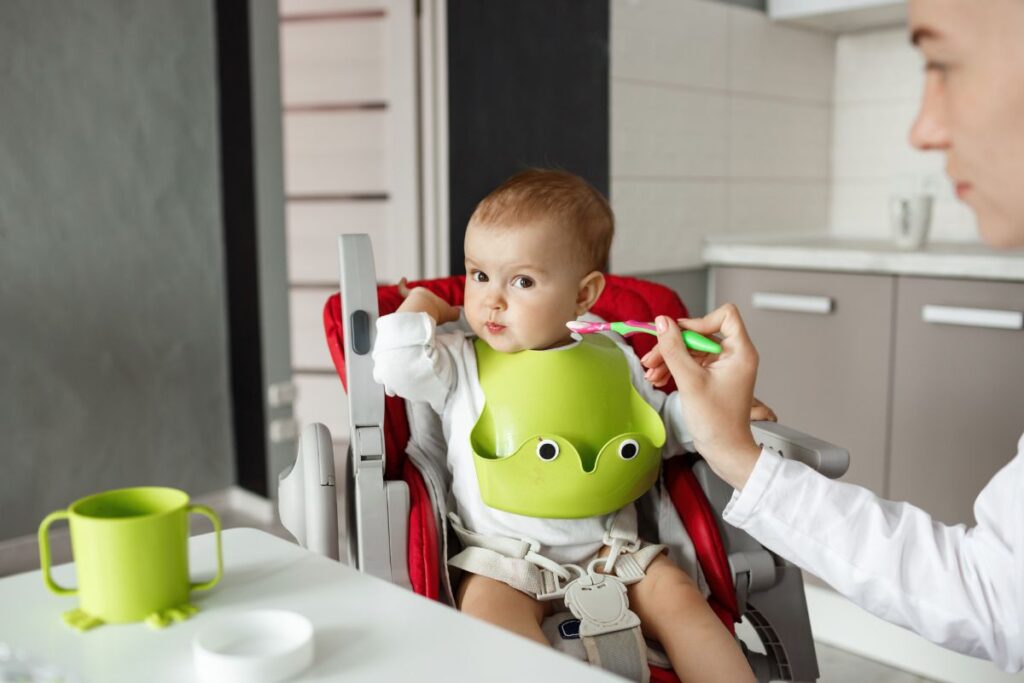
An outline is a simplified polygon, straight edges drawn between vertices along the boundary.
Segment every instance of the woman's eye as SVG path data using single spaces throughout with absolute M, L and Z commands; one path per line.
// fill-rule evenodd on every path
M 473 271 L 471 275 L 472 280 L 476 282 L 487 282 L 488 278 L 486 274 L 481 271 Z
M 532 287 L 535 283 L 531 278 L 524 276 L 517 276 L 513 281 L 513 286 L 524 289 Z
M 924 67 L 925 75 L 931 75 L 933 74 L 937 76 L 941 79 L 945 79 L 949 75 L 951 68 L 951 64 L 933 61 L 927 61 Z

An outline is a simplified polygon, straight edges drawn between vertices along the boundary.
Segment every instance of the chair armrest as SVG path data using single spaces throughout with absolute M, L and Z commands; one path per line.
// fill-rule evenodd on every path
M 849 454 L 847 450 L 835 445 L 778 423 L 763 421 L 751 423 L 753 436 L 759 445 L 772 451 L 783 457 L 801 462 L 830 478 L 838 478 L 845 474 L 849 466 Z

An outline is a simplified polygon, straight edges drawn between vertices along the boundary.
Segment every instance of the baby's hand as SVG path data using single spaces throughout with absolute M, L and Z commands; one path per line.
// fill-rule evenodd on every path
M 458 308 L 451 305 L 425 287 L 408 288 L 407 279 L 403 277 L 398 284 L 398 290 L 405 300 L 398 309 L 399 312 L 424 312 L 431 316 L 438 325 L 458 321 L 460 316 Z
M 644 378 L 656 387 L 661 387 L 667 384 L 671 376 L 670 372 L 657 347 L 656 347 L 641 358 L 641 363 L 647 368 Z M 771 408 L 755 397 L 753 398 L 750 414 L 750 421 L 768 421 L 777 422 L 777 416 Z M 717 357 L 713 354 L 709 354 L 693 350 L 689 350 L 692 357 L 703 365 L 713 362 Z

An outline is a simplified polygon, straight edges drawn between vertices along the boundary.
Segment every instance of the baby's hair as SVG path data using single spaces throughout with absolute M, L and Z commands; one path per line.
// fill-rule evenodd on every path
M 576 258 L 587 271 L 607 269 L 609 253 L 614 232 L 614 216 L 606 199 L 589 183 L 577 175 L 561 170 L 530 168 L 515 174 L 481 200 L 470 219 L 470 224 L 491 227 L 511 227 L 527 223 L 547 221 L 550 228 L 569 231 L 576 248 Z

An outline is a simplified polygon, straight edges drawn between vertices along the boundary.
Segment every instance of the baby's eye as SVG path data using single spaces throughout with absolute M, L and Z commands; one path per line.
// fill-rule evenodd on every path
M 476 270 L 471 272 L 471 279 L 476 282 L 488 282 L 488 278 L 486 274 L 481 271 Z
M 534 286 L 534 282 L 531 278 L 524 276 L 518 276 L 514 278 L 512 283 L 514 287 L 525 289 Z

